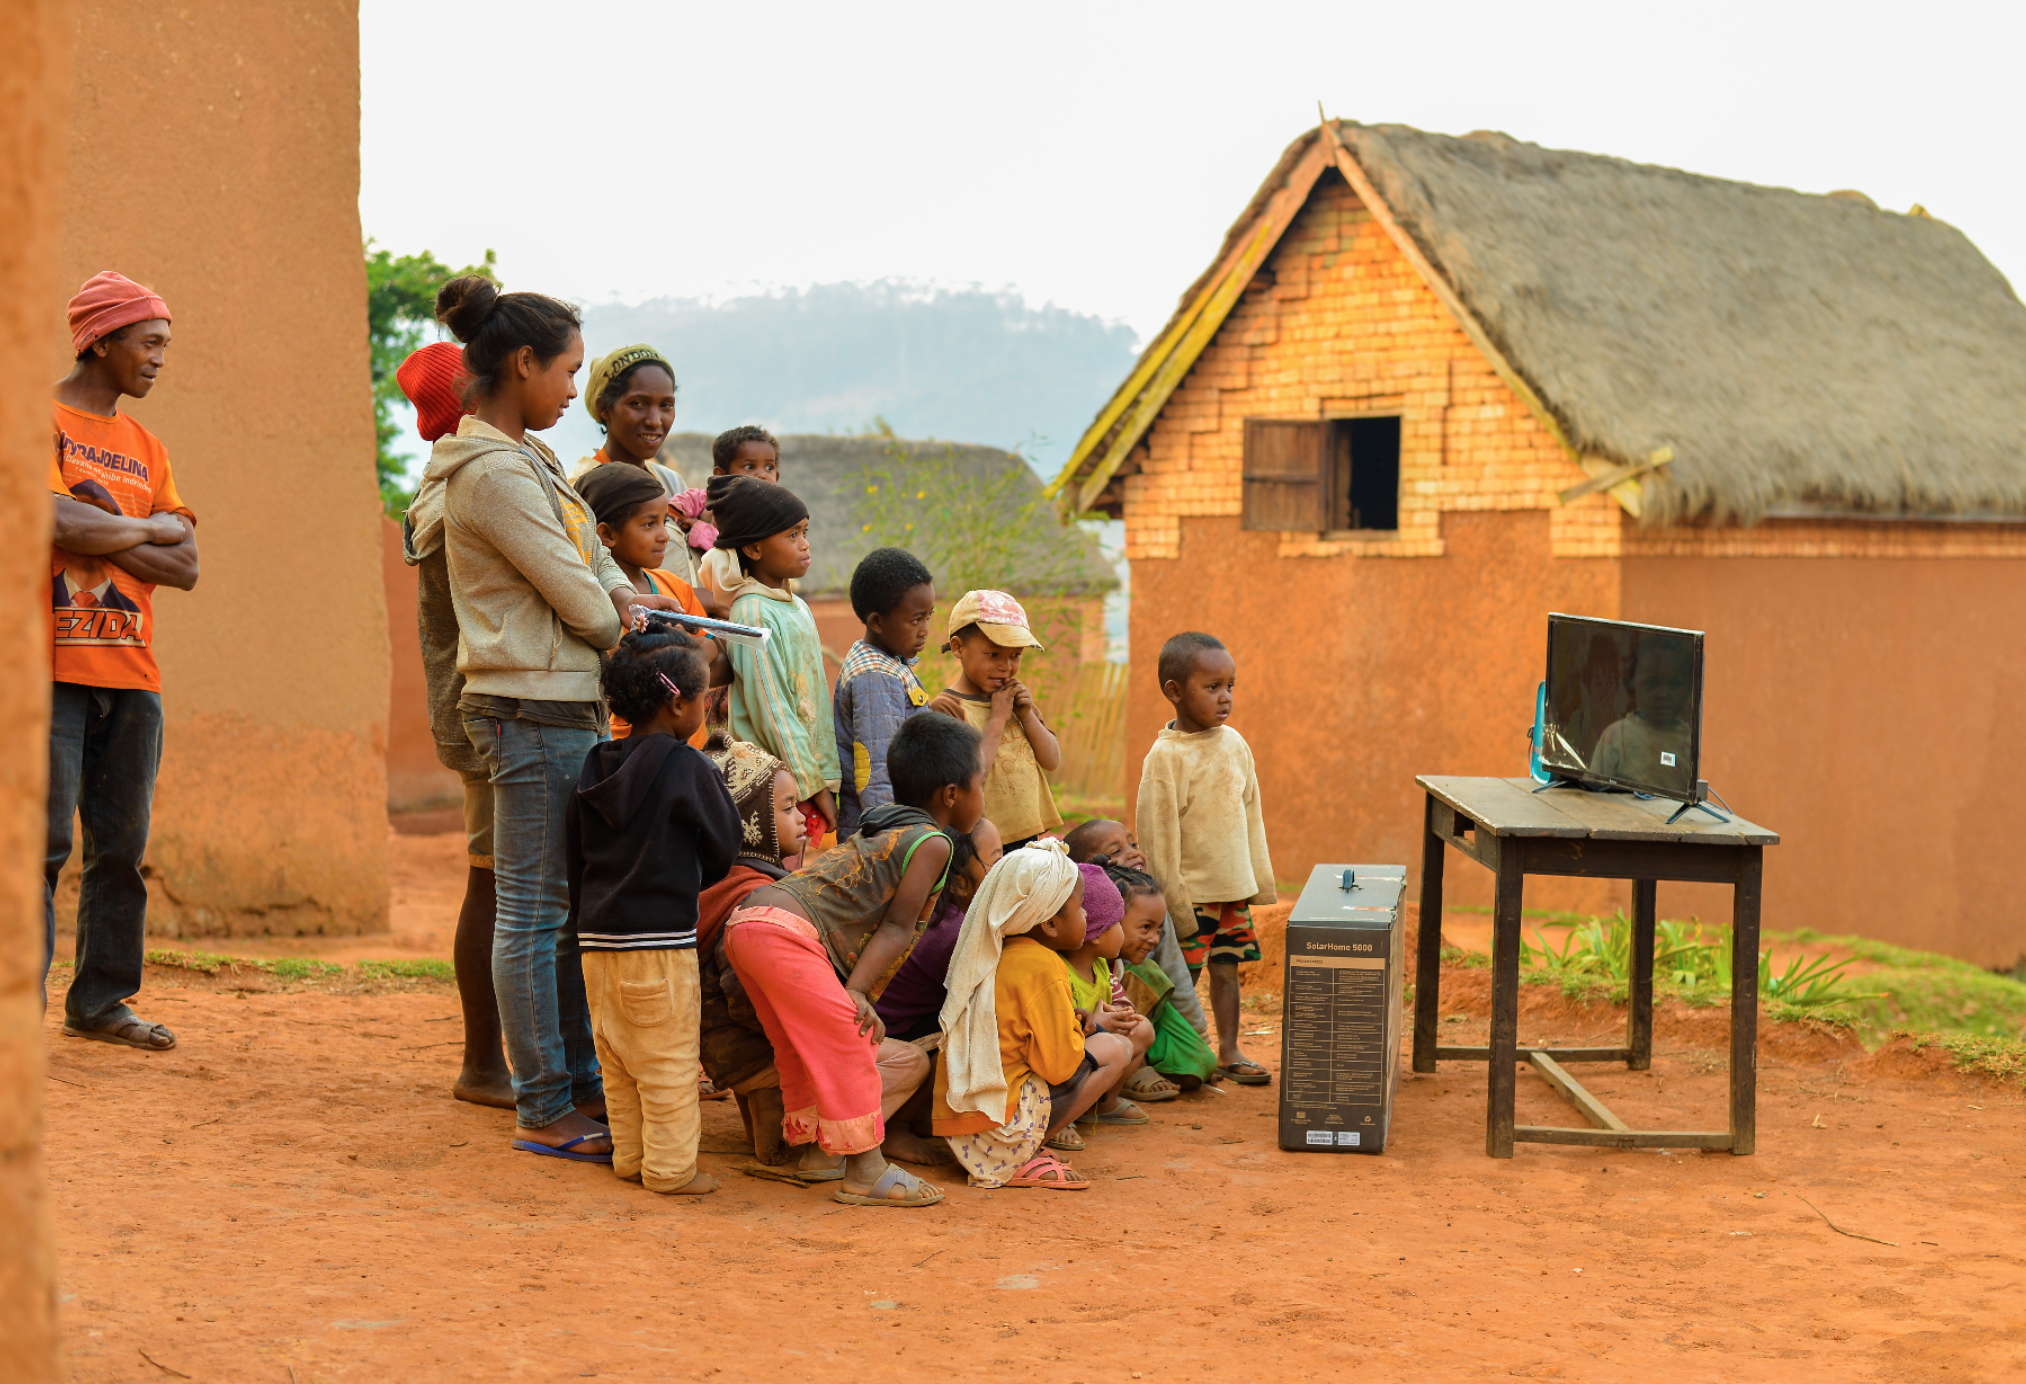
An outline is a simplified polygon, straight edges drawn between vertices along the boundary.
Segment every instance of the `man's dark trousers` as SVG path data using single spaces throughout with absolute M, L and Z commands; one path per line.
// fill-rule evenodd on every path
M 140 990 L 144 960 L 147 893 L 141 868 L 149 835 L 152 795 L 161 755 L 163 718 L 160 694 L 140 689 L 107 689 L 60 682 L 52 684 L 45 913 L 46 921 L 45 976 L 54 951 L 54 895 L 60 871 L 71 855 L 73 815 L 82 826 L 82 884 L 77 918 L 76 972 L 65 1005 L 67 1023 L 79 1028 L 102 1029 L 132 1014 L 125 1002 Z

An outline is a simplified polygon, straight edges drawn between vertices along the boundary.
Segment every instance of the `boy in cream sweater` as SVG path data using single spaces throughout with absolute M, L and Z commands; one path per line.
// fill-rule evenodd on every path
M 1160 733 L 1144 761 L 1137 806 L 1137 832 L 1149 871 L 1161 885 L 1180 933 L 1193 918 L 1196 934 L 1180 938 L 1192 977 L 1209 964 L 1211 1004 L 1217 1027 L 1219 1072 L 1238 1084 L 1263 1085 L 1269 1073 L 1245 1056 L 1238 1043 L 1240 996 L 1238 964 L 1261 959 L 1248 908 L 1277 901 L 1252 754 L 1242 736 L 1226 724 L 1232 712 L 1236 662 L 1219 640 L 1202 633 L 1181 633 L 1165 642 L 1157 665 L 1161 688 L 1177 715 Z

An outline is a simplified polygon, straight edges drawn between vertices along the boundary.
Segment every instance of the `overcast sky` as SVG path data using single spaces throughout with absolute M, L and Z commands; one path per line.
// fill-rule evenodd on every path
M 1510 4 L 1067 4 L 579 5 L 363 0 L 363 221 L 366 233 L 402 253 L 427 247 L 454 264 L 496 248 L 505 283 L 593 302 L 880 278 L 1018 288 L 1026 297 L 1156 330 L 1284 146 L 1316 113 L 1458 133 L 1490 127 L 1529 141 L 1815 192 L 1854 187 L 1900 212 L 1916 201 L 1966 232 L 2017 286 L 2026 270 L 2026 185 L 2016 173 L 2026 108 L 2019 71 L 2026 6 L 1988 4 Z

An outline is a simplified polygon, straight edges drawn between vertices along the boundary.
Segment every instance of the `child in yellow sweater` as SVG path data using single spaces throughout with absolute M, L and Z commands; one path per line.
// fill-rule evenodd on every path
M 1157 669 L 1163 693 L 1177 714 L 1161 732 L 1144 761 L 1137 805 L 1137 832 L 1149 871 L 1160 883 L 1179 933 L 1193 917 L 1196 936 L 1180 938 L 1192 977 L 1209 964 L 1211 1005 L 1217 1026 L 1219 1072 L 1238 1084 L 1264 1085 L 1270 1074 L 1243 1054 L 1237 1039 L 1240 998 L 1238 964 L 1261 959 L 1248 908 L 1277 901 L 1253 759 L 1243 736 L 1227 725 L 1234 703 L 1236 661 L 1217 638 L 1194 632 L 1175 635 L 1163 645 Z
M 1061 767 L 1060 743 L 1043 720 L 1033 696 L 1018 676 L 1023 652 L 1044 648 L 1031 632 L 1025 610 L 1006 592 L 978 590 L 967 592 L 952 609 L 948 622 L 948 648 L 958 656 L 959 672 L 956 681 L 929 703 L 929 709 L 970 723 L 982 736 L 980 751 L 987 816 L 999 829 L 1009 854 L 1062 824 L 1046 775 Z

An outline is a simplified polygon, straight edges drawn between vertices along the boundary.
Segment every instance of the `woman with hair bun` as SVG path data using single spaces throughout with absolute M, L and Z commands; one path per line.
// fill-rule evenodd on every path
M 437 315 L 462 345 L 470 413 L 434 445 L 423 486 L 441 486 L 442 539 L 459 634 L 458 669 L 465 682 L 458 706 L 467 738 L 484 763 L 494 797 L 494 862 L 497 896 L 492 968 L 518 1113 L 513 1146 L 530 1152 L 607 1164 L 612 1157 L 576 939 L 566 931 L 569 905 L 564 858 L 564 811 L 587 755 L 604 732 L 599 654 L 618 644 L 635 604 L 675 609 L 668 598 L 640 596 L 598 539 L 594 520 L 569 485 L 555 455 L 531 434 L 554 426 L 577 393 L 573 378 L 585 355 L 575 309 L 534 292 L 503 293 L 486 277 L 466 276 L 447 282 L 437 297 Z

